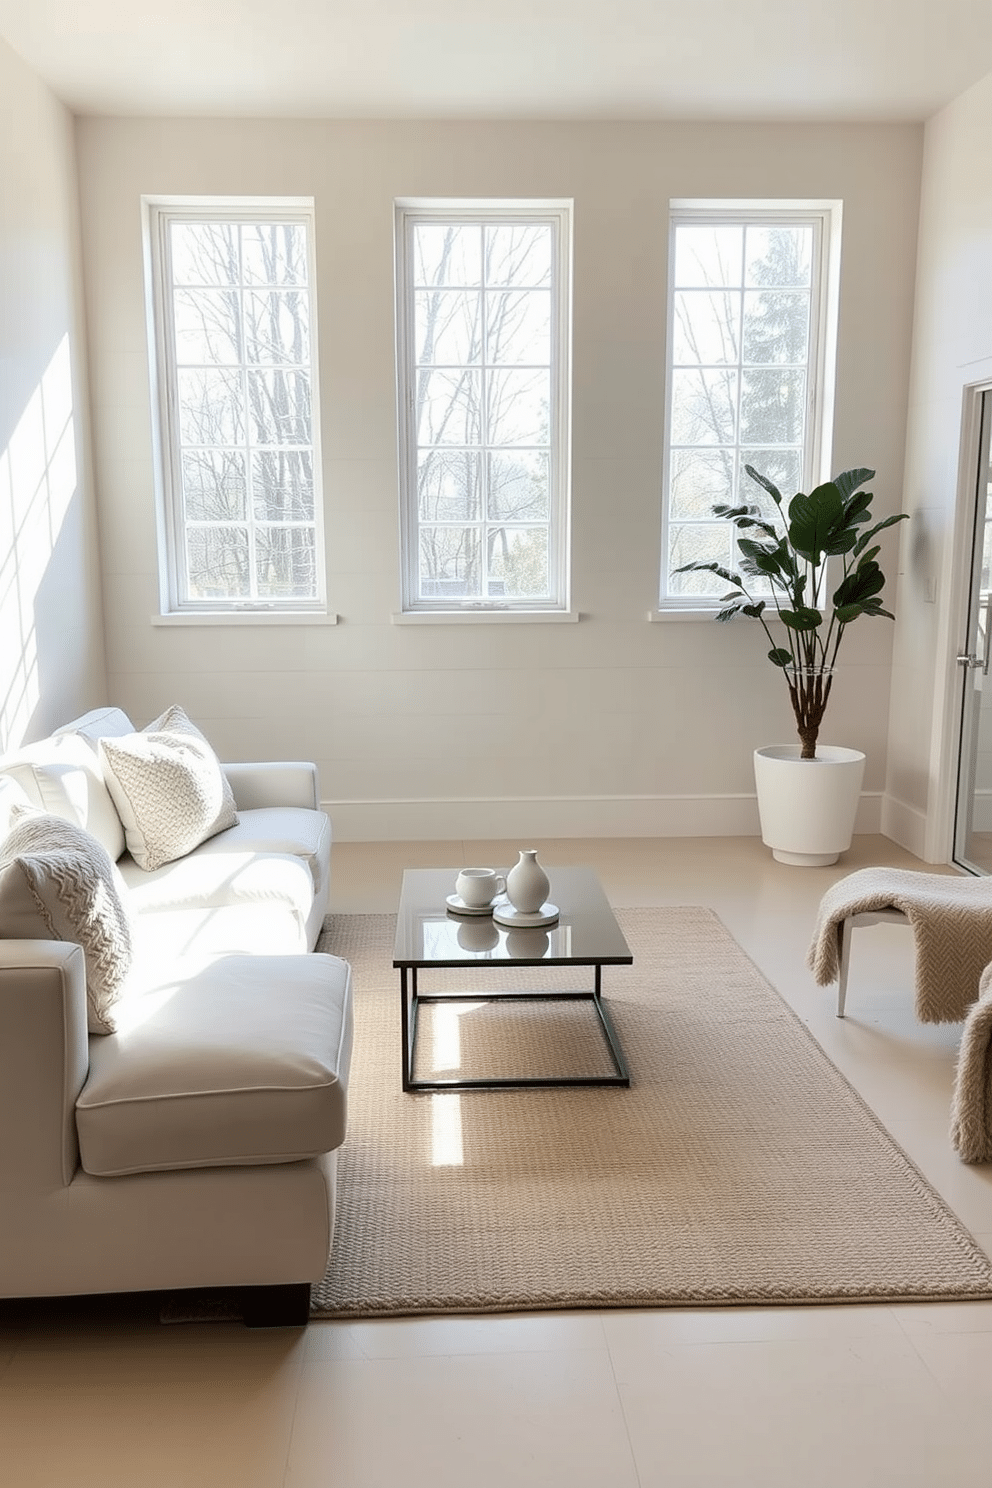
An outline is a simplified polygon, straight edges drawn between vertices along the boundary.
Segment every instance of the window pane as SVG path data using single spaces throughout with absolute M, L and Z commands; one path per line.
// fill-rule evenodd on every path
M 305 226 L 301 223 L 261 223 L 242 225 L 241 238 L 244 281 L 247 285 L 302 286 L 308 282 L 308 273 Z
M 268 521 L 314 521 L 314 486 L 312 453 L 308 450 L 302 451 L 280 449 L 255 452 L 252 457 L 252 496 L 253 512 L 256 519 Z
M 739 293 L 691 290 L 676 292 L 674 300 L 673 349 L 673 364 L 734 364 L 739 359 L 741 298 Z
M 244 411 L 244 393 L 241 372 L 235 369 L 191 370 L 179 369 L 177 373 L 179 436 L 183 445 L 235 445 L 243 442 L 245 432 Z
M 547 445 L 550 437 L 550 371 L 545 369 L 492 372 L 489 377 L 488 422 L 488 443 L 495 445 Z
M 245 343 L 245 359 L 249 364 L 284 363 L 307 365 L 310 361 L 309 296 L 297 290 L 264 292 L 247 292 L 244 297 Z
M 676 232 L 674 282 L 675 288 L 718 286 L 738 286 L 742 283 L 743 263 L 743 227 L 732 225 L 680 225 Z
M 746 252 L 746 282 L 749 286 L 760 285 L 811 287 L 813 244 L 813 230 L 811 226 L 754 226 L 747 227 Z
M 672 524 L 669 534 L 669 570 L 671 574 L 671 593 L 682 596 L 715 596 L 727 592 L 727 583 L 711 573 L 697 573 L 677 574 L 673 571 L 687 562 L 716 562 L 729 567 L 731 555 L 731 528 L 725 523 L 714 522 L 707 524 L 692 525 Z
M 488 516 L 498 520 L 514 520 L 547 521 L 550 515 L 550 462 L 548 454 L 538 451 L 523 451 L 513 454 L 489 455 Z
M 486 295 L 487 333 L 487 360 L 494 363 L 538 364 L 548 366 L 551 355 L 551 303 L 549 294 L 542 290 L 517 292 L 491 292 Z
M 247 383 L 253 438 L 259 444 L 309 445 L 312 440 L 309 372 L 280 370 L 264 372 L 248 370 Z
M 744 296 L 744 362 L 752 364 L 797 363 L 805 366 L 809 354 L 810 299 L 808 293 L 801 291 L 747 291 Z
M 189 593 L 192 599 L 241 599 L 250 596 L 249 550 L 247 529 L 240 527 L 189 527 L 186 532 Z
M 180 289 L 174 294 L 174 322 L 177 363 L 181 365 L 237 365 L 241 360 L 239 333 L 239 298 L 236 290 Z
M 189 223 L 173 222 L 170 226 L 170 243 L 172 282 L 177 285 L 209 286 L 214 285 L 230 286 L 239 283 L 241 270 L 238 224 L 221 222 L 207 223 Z
M 672 443 L 689 445 L 733 443 L 736 430 L 736 406 L 738 375 L 736 371 L 705 371 L 677 370 L 672 373 Z
M 420 446 L 443 445 L 477 445 L 481 443 L 481 378 L 479 372 L 420 371 L 417 382 L 418 406 L 417 441 Z
M 732 504 L 734 492 L 734 471 L 735 455 L 732 449 L 709 451 L 680 449 L 671 451 L 670 511 L 673 519 L 710 518 L 714 504 Z
M 551 228 L 547 225 L 531 224 L 489 225 L 485 231 L 486 259 L 486 282 L 493 286 L 547 286 L 551 285 L 553 240 Z
M 799 444 L 803 436 L 806 376 L 804 370 L 746 370 L 742 373 L 741 412 L 741 442 L 748 445 L 769 444 Z
M 415 284 L 419 286 L 464 285 L 477 286 L 482 282 L 482 228 L 475 224 L 422 224 L 413 227 L 413 271 Z
M 185 518 L 191 521 L 219 521 L 244 520 L 247 514 L 247 496 L 244 453 L 236 450 L 193 450 L 183 453 L 182 470 Z
M 315 590 L 315 538 L 313 527 L 295 527 L 263 526 L 255 531 L 258 597 L 269 599 L 308 598 Z
M 418 508 L 420 520 L 426 523 L 438 521 L 450 522 L 477 520 L 481 514 L 481 464 L 479 455 L 466 450 L 436 449 L 418 452 Z
M 481 297 L 479 293 L 454 290 L 421 290 L 415 294 L 415 334 L 418 364 L 424 366 L 459 366 L 478 363 L 482 353 Z
M 481 598 L 481 557 L 480 536 L 478 528 L 424 527 L 420 530 L 419 592 L 424 599 L 450 598 Z
M 546 527 L 515 529 L 507 526 L 489 530 L 487 538 L 489 562 L 488 594 L 490 598 L 543 598 L 549 594 L 548 535 Z

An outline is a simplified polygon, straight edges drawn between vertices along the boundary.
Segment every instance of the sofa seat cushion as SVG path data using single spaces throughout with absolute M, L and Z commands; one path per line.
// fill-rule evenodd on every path
M 351 974 L 348 964 L 336 957 L 318 954 L 299 957 L 231 956 L 183 973 L 172 983 L 129 1004 L 116 1035 L 92 1045 L 89 1075 L 75 1106 L 81 1164 L 90 1175 L 105 1177 L 172 1169 L 285 1162 L 310 1158 L 338 1147 L 345 1137 L 347 1084 L 352 1040 Z
M 212 907 L 161 910 L 132 915 L 133 963 L 120 997 L 125 1001 L 170 983 L 174 971 L 180 981 L 189 965 L 202 963 L 225 955 L 303 955 L 309 950 L 305 916 L 280 901 L 253 901 Z
M 309 869 L 304 861 L 289 854 L 236 852 L 202 854 L 198 849 L 189 855 L 150 872 L 141 869 L 128 854 L 122 857 L 117 866 L 127 889 L 131 912 L 138 915 L 180 909 L 209 909 L 228 905 L 253 903 L 282 905 L 306 922 L 313 899 L 313 887 Z
M 263 852 L 291 854 L 304 860 L 310 869 L 315 895 L 324 893 L 329 880 L 331 844 L 331 823 L 326 813 L 301 807 L 268 807 L 240 811 L 238 823 L 196 848 L 196 854 L 235 852 Z

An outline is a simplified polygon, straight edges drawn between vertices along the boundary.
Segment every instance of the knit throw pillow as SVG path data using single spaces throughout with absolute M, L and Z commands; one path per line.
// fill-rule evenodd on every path
M 190 852 L 202 842 L 239 821 L 230 785 L 210 744 L 181 709 L 173 706 L 139 733 L 99 739 L 99 750 L 108 789 L 123 823 L 127 848 L 140 868 L 151 871 Z
M 28 808 L 15 808 L 13 827 L 0 848 L 0 938 L 58 940 L 79 944 L 83 948 L 86 972 L 88 1031 L 107 1035 L 116 1029 L 113 1011 L 132 963 L 132 932 L 125 885 L 104 846 L 88 832 L 72 822 Z

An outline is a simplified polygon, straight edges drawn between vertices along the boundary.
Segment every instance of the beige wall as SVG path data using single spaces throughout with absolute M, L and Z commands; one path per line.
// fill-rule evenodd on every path
M 44 733 L 105 698 L 103 638 L 89 458 L 82 330 L 74 142 L 71 117 L 8 46 L 0 40 L 0 751 Z
M 788 700 L 750 623 L 647 622 L 657 596 L 668 199 L 674 196 L 843 198 L 844 234 L 834 466 L 874 465 L 880 513 L 898 509 L 902 478 L 922 130 L 914 126 L 837 127 L 162 121 L 79 119 L 77 123 L 111 698 L 142 724 L 173 700 L 182 702 L 228 757 L 314 757 L 339 834 L 356 837 L 754 832 L 752 749 L 792 737 Z M 397 196 L 574 197 L 573 601 L 581 623 L 394 627 L 398 591 L 392 248 L 392 200 Z M 149 624 L 158 602 L 139 196 L 143 193 L 313 194 L 317 205 L 318 304 L 329 597 L 338 626 L 160 628 Z M 869 621 L 849 639 L 825 741 L 863 747 L 870 755 L 860 827 L 876 826 L 886 763 L 891 625 Z
M 912 518 L 904 527 L 893 670 L 888 781 L 882 821 L 888 834 L 930 861 L 947 861 L 950 851 L 961 676 L 952 659 L 967 637 L 961 603 L 967 581 L 965 558 L 967 501 L 958 499 L 963 417 L 969 389 L 992 381 L 992 74 L 930 120 L 925 130 L 918 274 L 907 449 L 905 506 Z

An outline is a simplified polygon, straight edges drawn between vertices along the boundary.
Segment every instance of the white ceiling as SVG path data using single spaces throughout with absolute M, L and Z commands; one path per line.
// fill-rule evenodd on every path
M 992 0 L 500 0 L 201 0 L 0 0 L 0 33 L 71 108 L 84 113 L 367 118 L 922 120 L 992 69 Z

